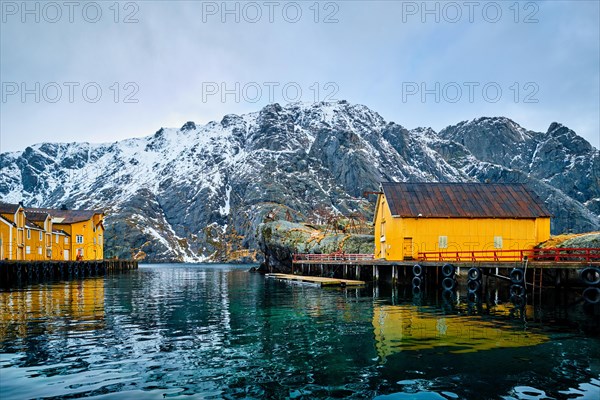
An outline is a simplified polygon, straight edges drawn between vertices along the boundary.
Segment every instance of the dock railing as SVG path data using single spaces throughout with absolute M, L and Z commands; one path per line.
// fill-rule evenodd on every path
M 375 259 L 373 254 L 361 254 L 339 253 L 331 253 L 329 254 L 293 254 L 293 262 L 306 261 L 322 261 L 326 262 L 329 261 L 366 261 Z
M 531 261 L 568 262 L 600 262 L 600 248 L 541 248 L 538 249 L 498 250 L 462 251 L 445 251 L 423 252 L 418 252 L 418 260 L 425 261 L 446 261 L 467 262 L 490 261 L 500 262 L 523 261 L 527 259 Z

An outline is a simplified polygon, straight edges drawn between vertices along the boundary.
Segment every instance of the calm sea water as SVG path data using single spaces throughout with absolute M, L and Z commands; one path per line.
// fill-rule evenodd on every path
M 597 312 L 563 293 L 545 295 L 545 309 L 531 304 L 520 310 L 507 301 L 507 288 L 491 289 L 483 303 L 469 303 L 462 297 L 446 299 L 435 291 L 415 297 L 409 288 L 326 289 L 265 279 L 262 275 L 247 272 L 248 267 L 224 265 L 148 265 L 128 274 L 33 286 L 19 290 L 0 292 L 0 399 L 96 397 L 116 399 L 213 398 L 365 398 L 394 399 L 485 399 L 600 398 L 600 344 Z

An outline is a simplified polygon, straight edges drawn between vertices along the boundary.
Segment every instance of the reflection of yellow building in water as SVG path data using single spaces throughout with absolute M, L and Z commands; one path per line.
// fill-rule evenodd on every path
M 99 277 L 82 280 L 62 282 L 46 286 L 35 291 L 20 291 L 0 292 L 0 338 L 6 338 L 10 336 L 27 337 L 28 331 L 44 329 L 50 331 L 65 329 L 64 324 L 69 324 L 69 330 L 90 330 L 97 329 L 104 321 L 104 277 Z
M 451 353 L 464 353 L 514 347 L 533 346 L 546 342 L 549 338 L 544 335 L 516 329 L 514 326 L 496 321 L 486 321 L 476 316 L 462 316 L 429 314 L 410 305 L 396 306 L 384 305 L 375 307 L 373 321 L 377 350 L 382 360 L 395 352 L 423 350 L 441 347 L 450 348 Z

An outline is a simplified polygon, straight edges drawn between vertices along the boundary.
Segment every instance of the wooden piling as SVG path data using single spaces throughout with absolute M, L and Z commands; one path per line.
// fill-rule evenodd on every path
M 138 262 L 134 260 L 103 260 L 81 261 L 6 261 L 0 261 L 0 286 L 6 288 L 16 287 L 33 283 L 40 283 L 58 280 L 66 280 L 76 278 L 83 278 L 108 274 L 130 271 L 138 268 Z

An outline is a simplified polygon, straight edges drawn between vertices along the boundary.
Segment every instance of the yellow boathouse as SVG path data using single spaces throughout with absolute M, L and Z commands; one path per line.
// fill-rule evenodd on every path
M 374 219 L 375 237 L 375 259 L 408 260 L 417 259 L 419 252 L 442 251 L 464 251 L 529 249 L 550 238 L 550 213 L 538 197 L 521 184 L 441 183 L 382 183 L 376 206 Z

